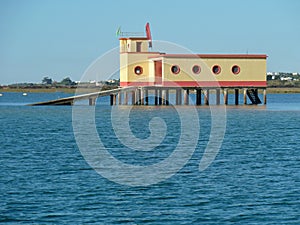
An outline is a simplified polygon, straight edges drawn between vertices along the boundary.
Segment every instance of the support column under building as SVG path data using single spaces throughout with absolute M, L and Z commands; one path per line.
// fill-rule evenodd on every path
M 96 98 L 95 97 L 91 97 L 90 99 L 89 97 L 89 104 L 90 106 L 94 106 L 96 102 Z
M 156 87 L 154 91 L 155 91 L 154 97 L 155 99 L 155 105 L 158 105 L 158 90 Z
M 118 94 L 118 104 L 121 105 L 122 103 L 122 93 L 120 91 Z
M 235 89 L 235 105 L 238 105 L 239 103 L 239 89 Z
M 140 89 L 137 88 L 135 91 L 135 103 L 133 104 L 137 105 L 140 105 Z
M 216 105 L 220 105 L 220 89 L 216 89 Z
M 166 105 L 166 91 L 164 88 L 162 91 L 162 105 Z
M 247 103 L 247 88 L 244 88 L 243 93 L 243 104 L 246 105 Z
M 165 92 L 166 92 L 165 95 L 165 105 L 169 105 L 169 89 L 166 89 Z
M 124 105 L 128 105 L 128 93 L 126 90 L 124 93 Z
M 111 106 L 114 105 L 114 95 L 112 93 L 110 96 L 110 104 Z
M 266 106 L 267 103 L 267 90 L 265 89 L 263 89 L 263 101 Z
M 144 105 L 144 88 L 141 88 L 140 91 L 140 104 L 143 105 Z
M 176 91 L 176 105 L 181 105 L 182 103 L 182 89 L 181 88 L 177 88 Z
M 148 105 L 149 103 L 148 93 L 148 89 L 145 89 L 144 91 L 145 101 L 145 105 Z
M 209 105 L 209 89 L 205 89 L 204 92 L 204 103 L 205 105 Z
M 113 105 L 116 105 L 117 98 L 116 94 L 113 94 Z
M 224 104 L 227 105 L 228 105 L 228 89 L 224 89 Z
M 158 91 L 158 104 L 161 105 L 162 105 L 162 91 L 161 87 Z
M 131 92 L 132 98 L 132 105 L 135 105 L 136 104 L 135 91 L 133 91 Z
M 196 105 L 201 105 L 201 89 L 199 88 L 197 89 L 196 90 Z
M 184 105 L 189 105 L 189 89 L 185 89 L 184 92 Z

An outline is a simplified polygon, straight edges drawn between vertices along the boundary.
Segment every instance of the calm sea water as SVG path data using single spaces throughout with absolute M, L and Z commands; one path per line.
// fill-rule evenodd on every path
M 23 95 L 19 93 L 4 93 L 0 100 L 0 221 L 12 224 L 22 223 L 39 224 L 227 224 L 231 223 L 246 224 L 300 224 L 300 94 L 268 94 L 268 106 L 238 107 L 227 107 L 227 124 L 225 136 L 219 153 L 209 168 L 201 172 L 198 168 L 199 162 L 209 139 L 211 119 L 210 109 L 206 107 L 197 108 L 200 120 L 200 133 L 197 147 L 191 159 L 178 173 L 163 182 L 147 187 L 131 187 L 115 183 L 101 176 L 86 163 L 77 146 L 72 128 L 72 106 L 55 107 L 51 106 L 31 107 L 24 104 L 68 96 L 62 93 L 44 93 Z M 141 107 L 133 108 L 130 115 L 130 126 L 134 135 L 142 139 L 149 136 L 148 122 L 153 117 L 161 117 L 168 126 L 166 137 L 159 147 L 149 152 L 133 152 L 123 146 L 115 136 L 110 122 L 111 107 L 107 105 L 109 99 L 104 99 L 104 103 L 96 109 L 96 119 L 97 129 L 107 148 L 111 150 L 111 154 L 125 162 L 146 165 L 159 162 L 169 155 L 178 143 L 178 115 L 173 107 Z

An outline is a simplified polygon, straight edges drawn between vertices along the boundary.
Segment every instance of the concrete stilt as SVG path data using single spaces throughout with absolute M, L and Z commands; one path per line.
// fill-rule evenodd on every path
M 145 105 L 148 105 L 149 103 L 148 93 L 148 89 L 145 89 L 144 91 L 145 101 Z
M 185 89 L 184 92 L 184 105 L 189 105 L 189 89 Z
M 255 91 L 255 95 L 259 96 L 258 95 L 258 89 L 256 87 Z
M 162 91 L 162 105 L 166 105 L 166 91 L 164 88 Z
M 209 105 L 209 89 L 205 89 L 204 92 L 204 103 L 205 105 Z
M 110 96 L 110 105 L 112 106 L 114 103 L 114 95 L 112 93 Z
M 90 106 L 94 106 L 96 101 L 96 98 L 89 98 L 89 104 Z
M 144 88 L 141 88 L 140 91 L 140 104 L 143 105 L 144 105 Z
M 124 93 L 124 105 L 128 105 L 128 93 L 126 90 Z
M 120 91 L 118 94 L 118 104 L 121 105 L 122 103 L 122 93 Z
M 115 93 L 113 96 L 113 105 L 116 105 L 117 99 L 117 95 Z
M 216 89 L 216 105 L 220 105 L 220 89 Z
M 239 89 L 235 89 L 235 105 L 238 105 L 239 103 Z
M 224 104 L 227 105 L 228 105 L 228 89 L 224 89 Z
M 245 104 L 246 106 L 247 102 L 247 88 L 244 88 L 243 93 L 244 91 L 243 96 L 243 104 Z
M 136 91 L 132 91 L 131 93 L 132 97 L 132 105 L 135 105 L 136 104 L 136 100 L 135 95 L 136 97 L 135 92 Z
M 155 105 L 158 105 L 158 90 L 156 87 L 154 91 L 155 91 Z
M 199 88 L 200 89 L 196 89 L 196 105 L 201 105 L 201 89 Z
M 140 105 L 140 89 L 136 89 L 135 94 L 135 105 Z
M 157 104 L 162 105 L 162 91 L 161 87 L 158 91 L 158 99 L 159 103 Z
M 267 90 L 265 89 L 263 89 L 263 101 L 266 106 L 267 103 Z
M 183 89 L 179 88 L 177 89 L 176 90 L 176 105 L 181 105 L 182 103 L 182 90 Z
M 168 105 L 169 105 L 169 89 L 166 89 L 165 92 L 166 92 L 165 95 L 165 104 Z

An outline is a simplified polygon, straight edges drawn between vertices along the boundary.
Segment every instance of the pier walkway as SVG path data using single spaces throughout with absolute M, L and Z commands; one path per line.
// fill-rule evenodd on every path
M 70 97 L 62 98 L 54 100 L 29 104 L 29 106 L 33 106 L 52 105 L 73 105 L 75 101 L 88 99 L 89 101 L 89 105 L 95 105 L 95 102 L 97 98 L 102 96 L 106 96 L 111 95 L 109 96 L 114 96 L 124 91 L 134 91 L 138 88 L 134 87 L 130 87 L 126 88 L 120 88 L 109 90 L 95 92 L 84 94 L 72 96 Z

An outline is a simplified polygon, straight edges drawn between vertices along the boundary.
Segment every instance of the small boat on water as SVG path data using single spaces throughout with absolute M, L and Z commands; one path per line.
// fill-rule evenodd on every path
M 2 92 L 1 94 L 0 92 L 0 97 L 3 96 Z
M 27 93 L 23 93 L 23 96 L 27 96 Z

